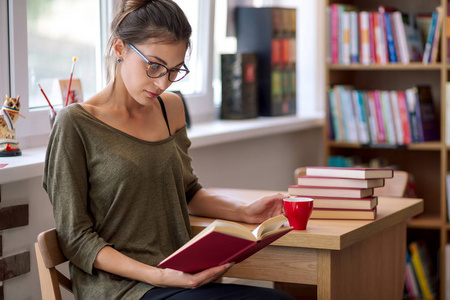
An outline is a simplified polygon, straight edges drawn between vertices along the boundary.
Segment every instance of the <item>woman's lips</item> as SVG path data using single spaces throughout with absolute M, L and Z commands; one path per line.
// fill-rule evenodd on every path
M 145 91 L 149 96 L 153 98 L 157 98 L 160 94 L 153 93 L 148 91 Z

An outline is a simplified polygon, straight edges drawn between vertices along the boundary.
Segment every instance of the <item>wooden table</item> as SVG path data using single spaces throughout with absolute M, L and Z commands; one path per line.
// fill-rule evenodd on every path
M 310 220 L 306 231 L 292 231 L 272 244 L 241 263 L 235 265 L 225 276 L 229 277 L 317 285 L 317 299 L 401 299 L 404 285 L 406 246 L 406 221 L 419 213 L 423 212 L 423 200 L 417 199 L 379 197 L 377 220 L 371 221 L 347 220 Z M 235 197 L 246 201 L 250 201 L 264 195 L 270 194 L 274 191 L 227 189 L 211 189 L 218 193 Z M 191 216 L 191 225 L 195 235 L 214 220 L 213 219 Z M 244 224 L 250 229 L 256 225 Z

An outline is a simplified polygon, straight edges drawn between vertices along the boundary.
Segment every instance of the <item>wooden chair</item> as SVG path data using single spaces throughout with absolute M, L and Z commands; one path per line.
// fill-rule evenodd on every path
M 385 179 L 385 186 L 380 188 L 374 188 L 374 196 L 397 197 L 403 197 L 405 194 L 408 181 L 408 172 L 404 171 L 396 170 L 395 169 L 393 178 L 389 179 Z
M 62 300 L 60 285 L 67 290 L 72 293 L 72 288 L 70 279 L 57 270 L 55 267 L 67 261 L 60 249 L 57 237 L 56 229 L 52 228 L 39 234 L 37 239 L 37 243 L 35 243 L 35 249 L 39 274 L 42 298 L 44 300 Z

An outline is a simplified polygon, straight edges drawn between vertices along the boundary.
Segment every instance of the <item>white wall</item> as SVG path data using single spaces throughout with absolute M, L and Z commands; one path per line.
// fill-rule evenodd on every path
M 193 164 L 201 183 L 205 187 L 221 187 L 278 190 L 287 191 L 287 186 L 294 183 L 294 171 L 298 166 L 321 165 L 323 156 L 322 131 L 319 127 L 312 129 L 236 142 L 201 148 L 191 149 L 190 154 L 193 159 Z

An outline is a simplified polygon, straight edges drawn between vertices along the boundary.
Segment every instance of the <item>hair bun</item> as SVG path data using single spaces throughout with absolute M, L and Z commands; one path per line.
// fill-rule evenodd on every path
M 154 2 L 156 2 L 156 0 L 123 0 L 122 5 L 122 11 L 135 11 L 149 4 L 151 4 Z

